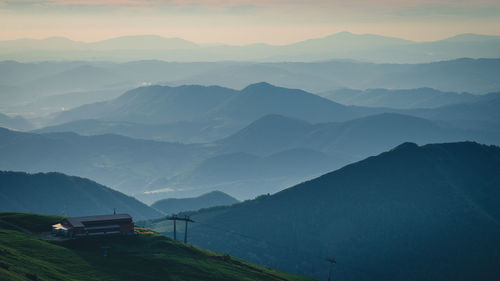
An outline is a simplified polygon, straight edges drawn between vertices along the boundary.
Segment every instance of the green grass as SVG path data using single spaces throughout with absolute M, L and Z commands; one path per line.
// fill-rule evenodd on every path
M 183 244 L 157 233 L 142 234 L 134 236 L 94 237 L 77 239 L 58 242 L 49 242 L 37 239 L 37 234 L 27 234 L 12 226 L 0 221 L 0 280 L 221 280 L 312 280 L 307 278 L 289 274 L 258 266 L 235 258 Z M 0 219 L 35 232 L 46 231 L 54 223 L 59 221 L 60 217 L 28 214 L 0 213 Z M 109 257 L 103 257 L 103 247 L 109 247 Z

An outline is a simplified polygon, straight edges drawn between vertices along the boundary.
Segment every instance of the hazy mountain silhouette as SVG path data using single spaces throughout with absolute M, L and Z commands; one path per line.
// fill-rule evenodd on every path
M 374 88 L 401 89 L 410 89 L 428 87 L 443 91 L 466 92 L 478 94 L 499 91 L 499 79 L 496 74 L 500 69 L 500 59 L 457 59 L 455 60 L 416 64 L 380 64 L 341 60 L 313 62 L 303 62 L 235 64 L 217 68 L 216 70 L 201 72 L 190 77 L 188 76 L 175 81 L 178 84 L 187 84 L 218 85 L 233 88 L 242 88 L 253 82 L 265 81 L 284 87 L 301 89 L 312 92 L 323 92 L 341 88 L 363 89 Z
M 49 38 L 40 40 L 28 39 L 5 41 L 0 41 L 0 58 L 4 59 L 45 61 L 50 60 L 98 60 L 102 61 L 113 60 L 117 61 L 158 59 L 169 61 L 269 61 L 312 61 L 332 59 L 353 59 L 366 61 L 404 63 L 424 62 L 453 59 L 464 57 L 479 58 L 499 58 L 500 37 L 471 34 L 461 35 L 433 42 L 415 42 L 401 39 L 370 34 L 354 34 L 347 32 L 341 32 L 321 38 L 316 38 L 282 46 L 263 44 L 252 44 L 244 46 L 219 45 L 213 46 L 199 46 L 194 43 L 178 38 L 164 38 L 152 35 L 132 36 L 122 37 L 91 43 L 75 42 L 65 38 Z
M 127 194 L 141 193 L 149 182 L 159 177 L 172 176 L 193 164 L 197 159 L 209 157 L 203 155 L 210 155 L 210 148 L 172 143 L 133 139 L 117 135 L 81 136 L 74 133 L 61 133 L 39 134 L 15 132 L 0 127 L 0 170 L 20 170 L 30 172 L 44 172 L 55 171 L 90 178 Z
M 500 226 L 500 209 L 497 203 L 500 197 L 500 148 L 468 142 L 418 146 L 412 143 L 405 143 L 389 151 L 356 163 L 270 196 L 265 196 L 228 207 L 208 209 L 189 214 L 198 223 L 193 226 L 190 239 L 195 245 L 227 253 L 265 265 L 318 278 L 327 276 L 328 264 L 323 258 L 333 257 L 337 260 L 334 275 L 341 280 L 469 280 L 474 279 L 495 280 L 499 277 L 498 261 Z M 163 224 L 158 224 L 157 230 L 168 231 Z
M 474 129 L 481 129 L 498 132 L 500 127 L 500 113 L 498 109 L 500 108 L 500 93 L 491 93 L 477 98 L 471 102 L 445 106 L 435 109 L 417 109 L 408 111 L 409 114 L 425 118 L 445 121 L 459 128 Z
M 218 130 L 203 122 L 198 123 L 182 121 L 178 122 L 162 124 L 146 124 L 118 121 L 110 121 L 90 119 L 84 119 L 47 127 L 33 131 L 37 133 L 62 132 L 73 132 L 84 135 L 116 134 L 136 138 L 176 142 L 190 143 L 199 142 L 211 142 L 220 138 Z
M 231 205 L 240 202 L 234 198 L 227 194 L 220 191 L 213 191 L 193 198 L 174 198 L 164 199 L 157 201 L 150 206 L 154 208 L 163 212 L 167 214 L 175 214 L 183 211 L 194 210 L 198 210 L 203 208 L 207 208 L 216 206 L 220 206 Z
M 168 124 L 173 127 L 178 122 L 188 122 L 192 128 L 198 127 L 198 134 L 208 136 L 210 140 L 223 137 L 232 133 L 258 118 L 270 114 L 280 114 L 313 122 L 342 121 L 382 111 L 381 109 L 347 107 L 310 93 L 300 90 L 277 87 L 266 83 L 256 83 L 249 86 L 240 91 L 214 86 L 182 86 L 178 87 L 156 86 L 143 87 L 132 90 L 115 99 L 104 102 L 86 105 L 70 110 L 62 112 L 51 123 L 59 124 L 82 119 L 100 119 L 106 121 L 116 121 L 147 124 Z M 78 131 L 84 133 L 96 129 L 91 128 Z M 68 124 L 62 127 L 72 130 Z M 61 131 L 56 126 L 53 131 Z M 108 124 L 102 124 L 105 128 Z
M 500 91 L 500 78 L 496 75 L 500 70 L 500 59 L 460 59 L 458 60 L 419 64 L 377 64 L 352 61 L 335 61 L 300 63 L 209 62 L 203 63 L 179 63 L 156 61 L 136 61 L 124 63 L 96 62 L 89 61 L 22 63 L 8 61 L 0 62 L 0 89 L 2 93 L 2 102 L 0 112 L 18 115 L 40 116 L 52 112 L 56 113 L 81 105 L 115 98 L 118 90 L 122 92 L 145 85 L 158 84 L 175 86 L 188 84 L 207 85 L 216 85 L 240 90 L 251 84 L 263 81 L 284 87 L 300 89 L 315 93 L 320 93 L 342 88 L 362 89 L 375 88 L 398 89 L 408 89 L 428 87 L 447 92 L 467 92 L 478 94 Z M 69 99 L 62 94 L 81 93 Z M 88 116 L 84 119 L 95 119 L 95 116 Z M 41 119 L 40 124 L 46 125 Z
M 0 113 L 0 127 L 2 127 L 19 130 L 28 130 L 33 128 L 33 124 L 24 118 L 20 116 L 15 116 L 13 117 Z
M 70 216 L 81 216 L 107 214 L 112 214 L 114 208 L 121 213 L 128 213 L 138 220 L 143 219 L 154 218 L 162 216 L 162 213 L 148 206 L 133 198 L 92 181 L 84 178 L 69 176 L 58 173 L 45 173 L 29 174 L 22 172 L 12 172 L 0 171 L 0 211 L 5 212 L 24 212 Z
M 310 124 L 303 121 L 287 117 L 275 115 L 266 116 L 254 122 L 245 128 L 230 136 L 217 142 L 223 151 L 230 152 L 238 151 L 261 155 L 265 155 L 282 150 L 300 147 L 312 149 L 336 155 L 347 155 L 356 159 L 366 157 L 387 150 L 401 142 L 410 141 L 422 144 L 437 142 L 468 140 L 475 140 L 495 144 L 500 144 L 500 136 L 496 133 L 455 129 L 444 124 L 412 116 L 392 113 L 385 113 L 342 122 Z
M 315 126 L 305 121 L 280 115 L 267 115 L 258 119 L 234 134 L 216 142 L 223 147 L 225 151 L 241 151 L 261 155 L 267 155 L 284 149 L 296 147 L 301 145 L 301 139 L 312 131 Z
M 231 89 L 214 86 L 208 87 L 192 85 L 193 86 L 181 86 L 177 87 L 157 86 L 141 87 L 127 92 L 117 98 L 110 101 L 86 105 L 61 113 L 53 123 L 60 123 L 66 121 L 71 121 L 81 119 L 93 119 L 100 118 L 115 121 L 124 121 L 154 124 L 194 120 L 199 119 L 207 113 L 237 94 L 237 91 Z
M 258 194 L 277 191 L 285 187 L 368 156 L 377 154 L 402 142 L 411 141 L 421 144 L 440 142 L 471 140 L 492 144 L 500 144 L 500 132 L 492 130 L 468 130 L 454 128 L 448 124 L 405 115 L 389 113 L 369 116 L 342 122 L 312 123 L 293 118 L 276 115 L 265 116 L 245 127 L 243 121 L 236 123 L 244 128 L 232 135 L 212 143 L 190 145 L 135 139 L 114 135 L 81 136 L 73 133 L 56 133 L 34 134 L 2 130 L 0 150 L 3 156 L 0 160 L 0 169 L 21 170 L 30 172 L 57 171 L 89 178 L 126 193 L 131 194 L 146 202 L 153 202 L 166 196 L 191 197 L 216 189 L 229 193 L 240 199 L 254 198 Z M 256 117 L 263 111 L 292 112 L 278 103 L 272 104 L 274 93 L 267 97 L 265 91 L 236 94 L 220 105 L 205 104 L 209 109 L 206 115 L 226 125 L 239 116 L 246 118 L 254 113 Z M 195 135 L 197 131 L 205 132 L 217 127 L 214 132 L 222 134 L 217 126 L 210 127 L 196 126 L 182 130 L 186 123 L 181 122 L 174 125 L 151 124 L 141 129 L 141 125 L 132 123 L 130 127 L 134 134 L 145 136 L 158 130 L 180 137 L 184 134 Z M 318 104 L 325 99 L 299 91 L 283 89 L 281 94 L 290 96 L 290 108 L 298 108 L 300 104 Z M 129 123 L 110 121 L 91 121 L 81 121 L 83 129 L 92 127 L 95 122 L 100 126 L 110 126 L 109 132 L 126 131 Z M 353 109 L 324 100 L 330 106 L 323 108 L 319 107 L 316 114 L 310 114 L 309 119 L 317 119 L 340 112 L 328 113 L 329 108 Z M 258 110 L 245 112 L 242 104 L 247 104 Z M 270 108 L 260 109 L 258 101 L 266 101 Z M 147 100 L 144 107 L 143 115 L 151 120 L 145 109 L 152 103 Z M 306 110 L 297 110 L 296 115 L 304 115 Z M 177 115 L 173 110 L 169 116 L 181 116 L 181 109 Z M 226 108 L 241 108 L 230 112 Z M 116 110 L 118 114 L 132 112 Z M 163 114 L 158 104 L 158 114 Z M 210 118 L 199 117 L 207 122 Z M 137 96 L 131 95 L 130 99 L 134 100 Z M 490 100 L 490 95 L 483 98 Z M 315 112 L 313 105 L 310 112 Z M 118 129 L 112 127 L 117 123 Z M 104 114 L 115 114 L 111 111 Z
M 272 85 L 268 83 L 263 82 L 250 85 L 243 89 L 240 94 L 229 100 L 209 115 L 216 117 L 220 117 L 235 120 L 241 120 L 245 122 L 252 121 L 265 115 L 270 114 L 278 114 L 292 117 L 312 122 L 332 121 L 335 120 L 340 121 L 354 118 L 364 114 L 368 114 L 369 110 L 349 108 L 301 90 L 278 87 Z
M 218 155 L 204 160 L 193 168 L 162 182 L 164 186 L 177 187 L 188 186 L 192 189 L 202 190 L 210 190 L 216 188 L 222 191 L 227 192 L 243 199 L 252 198 L 264 193 L 276 192 L 292 184 L 311 178 L 340 167 L 353 161 L 354 158 L 346 156 L 333 156 L 309 149 L 301 148 L 295 148 L 277 152 L 268 156 L 261 157 L 246 153 L 238 152 Z
M 401 89 L 397 90 L 379 89 L 369 89 L 365 90 L 343 89 L 321 93 L 321 96 L 328 98 L 336 102 L 346 105 L 350 105 L 374 107 L 383 107 L 404 109 L 417 108 L 435 108 L 452 104 L 474 101 L 477 96 L 466 93 L 444 92 L 430 88 L 420 88 L 416 89 Z
M 152 35 L 138 35 L 136 36 L 126 36 L 109 39 L 88 44 L 88 47 L 97 50 L 168 50 L 191 49 L 196 48 L 199 46 L 192 42 L 179 38 L 165 38 L 160 36 Z

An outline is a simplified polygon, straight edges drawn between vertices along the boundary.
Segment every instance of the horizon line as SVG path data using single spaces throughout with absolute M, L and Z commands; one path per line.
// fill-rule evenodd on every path
M 52 39 L 65 39 L 77 43 L 92 44 L 115 39 L 131 37 L 144 37 L 148 36 L 161 38 L 164 39 L 174 39 L 181 40 L 201 46 L 249 46 L 262 44 L 272 46 L 284 46 L 291 45 L 311 40 L 322 39 L 332 36 L 344 34 L 348 34 L 358 36 L 367 36 L 371 35 L 380 37 L 404 40 L 410 43 L 426 43 L 437 42 L 465 35 L 475 35 L 489 37 L 500 37 L 500 35 L 492 34 L 466 32 L 444 37 L 436 40 L 413 40 L 400 37 L 390 36 L 371 33 L 355 33 L 348 31 L 341 31 L 334 33 L 330 33 L 324 36 L 318 37 L 312 37 L 284 44 L 274 44 L 258 41 L 252 43 L 240 44 L 235 44 L 216 42 L 204 43 L 188 40 L 178 36 L 170 37 L 154 34 L 135 34 L 110 37 L 104 39 L 93 41 L 76 40 L 65 36 L 60 36 L 56 35 L 42 38 L 25 37 L 21 37 L 13 39 L 4 39 L 0 40 L 1 43 L 25 40 L 33 40 L 40 41 Z

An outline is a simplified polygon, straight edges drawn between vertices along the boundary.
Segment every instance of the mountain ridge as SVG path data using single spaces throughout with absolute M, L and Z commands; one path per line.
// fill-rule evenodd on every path
M 427 278 L 434 280 L 468 280 L 474 276 L 480 276 L 484 280 L 494 280 L 499 275 L 497 256 L 498 243 L 500 210 L 496 202 L 500 196 L 500 147 L 483 145 L 471 142 L 418 145 L 411 143 L 404 143 L 391 150 L 344 167 L 269 196 L 263 196 L 231 206 L 185 213 L 201 223 L 193 227 L 193 243 L 223 251 L 261 263 L 319 278 L 327 276 L 327 267 L 322 265 L 319 261 L 333 256 L 337 261 L 336 277 L 345 280 L 421 280 Z M 246 234 L 246 238 L 236 236 L 202 226 L 207 225 Z M 151 222 L 151 227 L 157 231 L 168 232 L 171 226 L 167 224 Z M 463 261 L 461 253 L 465 252 L 474 260 Z M 352 272 L 359 268 L 358 275 Z M 476 243 L 468 243 L 472 238 Z M 255 240 L 263 242 L 258 245 Z
M 309 39 L 285 45 L 272 45 L 259 43 L 240 46 L 230 45 L 203 46 L 178 38 L 167 38 L 151 35 L 126 36 L 90 43 L 78 42 L 60 38 L 50 38 L 46 40 L 37 40 L 29 39 L 5 41 L 0 41 L 0 50 L 4 50 L 2 55 L 4 59 L 19 59 L 30 60 L 70 59 L 115 60 L 122 61 L 127 58 L 148 59 L 158 59 L 174 61 L 212 61 L 216 60 L 263 61 L 314 61 L 327 59 L 355 59 L 365 61 L 390 62 L 424 62 L 463 57 L 500 57 L 496 48 L 500 43 L 499 36 L 489 36 L 487 41 L 483 35 L 461 35 L 436 41 L 418 42 L 398 38 L 369 34 L 355 34 L 347 32 L 341 32 L 323 37 Z M 63 45 L 66 49 L 54 46 L 54 41 L 58 42 Z M 150 50 L 147 54 L 136 51 Z M 133 50 L 122 46 L 134 46 Z M 350 52 L 345 52 L 345 47 L 350 48 Z M 125 41 L 128 44 L 118 44 Z M 32 47 L 37 44 L 38 49 Z M 488 45 L 483 44 L 488 41 Z
M 54 172 L 30 174 L 22 172 L 14 172 L 0 171 L 0 188 L 3 192 L 0 196 L 0 212 L 16 212 L 39 213 L 54 215 L 79 216 L 95 215 L 112 212 L 114 208 L 121 212 L 129 213 L 137 219 L 144 219 L 160 217 L 164 214 L 153 209 L 132 197 L 130 197 L 90 180 L 84 178 L 76 177 Z

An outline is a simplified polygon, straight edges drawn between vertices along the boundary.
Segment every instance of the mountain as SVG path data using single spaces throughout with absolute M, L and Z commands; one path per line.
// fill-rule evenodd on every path
M 426 87 L 448 92 L 466 92 L 476 94 L 481 94 L 500 91 L 499 78 L 494 74 L 500 70 L 500 59 L 471 59 L 463 58 L 452 60 L 413 64 L 369 63 L 356 61 L 340 60 L 309 62 L 274 62 L 245 64 L 245 63 L 227 65 L 210 71 L 205 71 L 173 81 L 177 84 L 187 84 L 218 85 L 233 88 L 242 88 L 251 83 L 263 81 L 284 87 L 302 89 L 310 92 L 317 93 L 343 88 L 362 89 L 376 88 L 395 89 L 410 89 Z
M 498 40 L 498 36 L 486 35 L 470 33 L 466 33 L 464 34 L 460 34 L 447 38 L 441 41 L 448 42 L 464 42 L 483 41 Z
M 76 216 L 84 216 L 111 213 L 115 207 L 119 212 L 128 213 L 138 220 L 159 217 L 163 214 L 131 197 L 87 179 L 77 177 L 73 177 L 58 173 L 45 173 L 29 174 L 21 172 L 10 172 L 0 171 L 0 188 L 3 192 L 0 196 L 0 212 L 19 212 L 38 213 L 55 215 Z
M 496 73 L 500 71 L 500 59 L 458 59 L 456 60 L 417 64 L 378 64 L 344 60 L 312 62 L 269 62 L 265 63 L 247 62 L 215 62 L 181 63 L 158 61 L 134 61 L 123 63 L 84 61 L 24 63 L 9 61 L 0 62 L 0 88 L 2 99 L 0 111 L 32 118 L 67 110 L 81 105 L 109 100 L 131 89 L 154 84 L 174 86 L 185 85 L 215 85 L 235 89 L 242 89 L 250 85 L 263 81 L 286 88 L 299 89 L 313 93 L 322 93 L 344 88 L 359 89 L 408 89 L 431 88 L 444 92 L 483 94 L 500 91 L 500 81 Z M 96 119 L 93 115 L 84 119 Z M 49 125 L 41 121 L 41 125 Z M 65 94 L 75 94 L 70 97 Z
M 238 200 L 223 192 L 219 191 L 214 191 L 192 198 L 173 198 L 163 199 L 155 202 L 150 206 L 167 214 L 176 214 L 180 212 L 192 210 L 196 210 L 218 206 L 232 205 L 239 202 Z
M 307 135 L 313 130 L 314 126 L 306 121 L 274 114 L 270 114 L 258 119 L 239 131 L 228 137 L 220 140 L 217 143 L 222 146 L 224 151 L 231 152 L 245 152 L 260 155 L 267 155 L 284 149 L 296 147 L 301 145 L 300 139 Z
M 59 222 L 62 217 L 14 213 L 0 213 L 0 280 L 7 280 L 107 280 L 225 280 L 259 280 L 272 281 L 313 280 L 309 278 L 294 275 L 259 266 L 230 256 L 200 249 L 173 240 L 144 228 L 136 228 L 137 235 L 121 236 L 94 237 L 57 241 L 49 233 L 52 224 Z M 107 255 L 103 256 L 103 247 L 107 248 Z
M 153 125 L 174 126 L 177 122 L 182 122 L 193 128 L 198 128 L 196 133 L 210 137 L 211 139 L 224 137 L 232 133 L 258 118 L 270 114 L 280 114 L 312 122 L 342 121 L 380 111 L 380 109 L 349 107 L 341 105 L 307 92 L 300 90 L 277 87 L 266 83 L 256 83 L 248 86 L 240 91 L 214 86 L 181 86 L 177 87 L 159 86 L 142 87 L 129 91 L 117 98 L 109 101 L 86 105 L 60 113 L 50 122 L 55 125 L 83 119 L 97 119 L 105 121 L 124 122 Z
M 0 113 L 0 127 L 3 127 L 18 130 L 28 130 L 33 128 L 33 124 L 24 118 L 20 116 L 15 116 L 13 117 L 6 115 Z
M 144 124 L 120 121 L 110 121 L 91 119 L 83 119 L 64 123 L 59 125 L 49 126 L 32 131 L 38 133 L 65 132 L 73 132 L 86 136 L 108 134 L 115 134 L 129 137 L 162 141 L 190 143 L 211 142 L 217 139 L 218 132 L 214 128 L 208 127 L 206 123 L 199 123 L 182 121 L 178 122 L 161 124 Z
M 331 121 L 335 120 L 340 121 L 350 119 L 360 115 L 367 114 L 368 110 L 353 108 L 349 108 L 325 99 L 313 94 L 300 90 L 277 87 L 265 82 L 261 82 L 247 86 L 236 96 L 229 100 L 218 108 L 215 112 L 210 114 L 215 117 L 236 120 L 252 121 L 268 114 L 276 114 L 288 116 L 311 122 L 318 122 Z
M 416 63 L 454 59 L 466 57 L 475 58 L 499 58 L 500 37 L 471 34 L 459 35 L 455 37 L 431 42 L 416 42 L 402 39 L 371 34 L 355 34 L 347 32 L 341 32 L 320 38 L 315 38 L 286 45 L 272 45 L 260 43 L 241 46 L 224 45 L 200 46 L 194 43 L 178 38 L 164 38 L 152 35 L 126 36 L 92 43 L 77 42 L 64 38 L 49 38 L 40 40 L 28 39 L 5 41 L 0 41 L 0 59 L 7 60 L 41 61 L 56 60 L 127 61 L 134 60 L 153 60 L 197 62 L 204 61 L 312 61 L 338 59 L 349 59 L 382 63 Z
M 138 35 L 136 36 L 124 36 L 88 43 L 75 41 L 62 37 L 52 37 L 44 39 L 23 39 L 0 41 L 0 50 L 4 53 L 16 53 L 28 50 L 36 52 L 38 51 L 53 52 L 59 51 L 68 52 L 116 51 L 121 50 L 165 50 L 192 49 L 199 46 L 192 42 L 178 38 L 165 38 L 160 36 L 150 35 Z
M 168 50 L 191 49 L 196 48 L 199 46 L 192 42 L 179 38 L 165 38 L 160 36 L 150 35 L 139 35 L 137 36 L 126 36 L 109 39 L 95 42 L 88 44 L 89 48 L 97 50 L 107 50 L 111 51 L 118 50 Z
M 191 188 L 185 191 L 195 191 L 200 192 L 216 189 L 233 194 L 238 198 L 246 199 L 255 197 L 262 194 L 279 191 L 288 186 L 319 175 L 342 166 L 354 160 L 347 156 L 329 155 L 315 150 L 298 147 L 282 151 L 263 157 L 247 153 L 237 152 L 217 155 L 203 161 L 194 167 L 168 179 L 153 184 L 148 187 L 153 190 L 165 187 L 176 190 L 181 190 L 186 187 Z M 147 203 L 147 198 L 139 197 Z
M 194 163 L 211 155 L 211 148 L 198 145 L 186 145 L 182 144 L 133 139 L 116 135 L 82 136 L 72 133 L 61 133 L 39 134 L 16 132 L 0 128 L 0 170 L 18 170 L 30 172 L 44 172 L 55 171 L 88 178 L 104 184 L 129 195 L 142 192 L 148 183 L 160 177 L 172 176 L 185 169 Z
M 193 120 L 194 119 L 199 119 L 204 115 L 232 97 L 237 94 L 237 91 L 231 89 L 214 86 L 208 87 L 192 85 L 188 86 L 171 87 L 165 86 L 155 86 L 141 87 L 127 92 L 115 99 L 105 102 L 86 105 L 61 113 L 53 123 L 59 123 L 82 119 L 106 119 L 116 121 L 123 121 L 154 124 Z
M 405 109 L 416 108 L 435 108 L 452 104 L 463 103 L 474 101 L 477 96 L 466 93 L 443 92 L 430 88 L 420 88 L 418 89 L 401 89 L 397 90 L 381 89 L 369 89 L 365 90 L 343 89 L 321 93 L 321 95 L 331 100 L 342 104 L 349 105 L 376 107 L 381 107 Z
M 115 135 L 82 136 L 66 132 L 37 134 L 0 130 L 0 169 L 33 172 L 44 172 L 55 171 L 91 179 L 138 198 L 144 202 L 150 203 L 166 197 L 193 197 L 214 190 L 220 190 L 241 199 L 253 198 L 259 194 L 273 192 L 328 171 L 389 149 L 401 142 L 410 141 L 420 144 L 470 140 L 491 144 L 500 144 L 499 132 L 489 128 L 484 121 L 479 120 L 483 127 L 468 129 L 456 128 L 445 121 L 434 121 L 406 115 L 390 113 L 373 115 L 341 122 L 312 123 L 297 119 L 278 115 L 267 115 L 245 126 L 243 121 L 231 124 L 235 117 L 222 121 L 222 116 L 237 116 L 241 111 L 227 112 L 229 101 L 237 108 L 239 99 L 232 98 L 206 114 L 213 114 L 213 122 L 227 125 L 222 131 L 215 124 L 211 127 L 195 126 L 189 127 L 190 122 L 167 125 L 152 124 L 141 129 L 140 124 L 131 124 L 129 133 L 144 136 L 159 128 L 159 137 L 163 131 L 178 137 L 182 134 L 194 136 L 198 130 L 204 138 L 213 127 L 215 133 L 206 138 L 214 140 L 219 135 L 234 133 L 217 141 L 200 144 L 184 144 L 136 139 Z M 128 123 L 121 122 L 109 121 L 102 123 L 98 120 L 97 124 L 108 126 L 112 132 L 126 131 Z M 288 102 L 299 105 L 302 99 L 312 100 L 311 105 L 318 99 L 298 91 L 299 98 L 293 96 Z M 317 112 L 326 115 L 339 113 L 318 108 Z M 93 126 L 94 121 L 81 121 L 84 128 Z M 320 114 L 310 114 L 309 119 L 323 118 Z M 414 114 L 430 114 L 432 111 L 415 111 Z M 288 110 L 276 106 L 276 111 L 283 112 Z M 297 110 L 296 115 L 305 114 L 305 110 Z M 257 94 L 254 100 L 265 100 Z M 331 108 L 343 107 L 334 103 Z M 490 113 L 484 110 L 485 116 Z M 236 94 L 237 98 L 244 95 Z
M 306 50 L 311 51 L 313 50 L 317 52 L 341 52 L 347 50 L 353 51 L 358 50 L 362 50 L 392 46 L 403 46 L 415 43 L 414 41 L 391 37 L 375 35 L 373 34 L 355 34 L 345 31 L 319 38 L 310 39 L 292 44 L 287 46 L 290 49 Z
M 435 109 L 416 109 L 408 111 L 409 114 L 435 120 L 439 120 L 447 122 L 459 128 L 487 130 L 497 132 L 499 132 L 500 124 L 500 114 L 498 110 L 500 107 L 500 93 L 491 93 L 477 98 L 471 102 L 456 104 L 445 106 Z
M 392 113 L 383 113 L 342 122 L 336 122 L 313 124 L 287 117 L 275 115 L 266 116 L 256 121 L 234 134 L 217 142 L 221 150 L 227 153 L 236 151 L 262 155 L 266 155 L 280 151 L 299 147 L 311 149 L 338 156 L 344 155 L 359 160 L 365 157 L 382 152 L 402 142 L 410 141 L 422 144 L 437 142 L 475 140 L 499 145 L 500 139 L 497 133 L 484 132 L 480 130 L 468 130 L 456 129 L 446 124 L 407 115 Z
M 471 142 L 420 145 L 405 143 L 389 151 L 353 164 L 269 196 L 264 196 L 227 207 L 220 207 L 187 213 L 196 222 L 191 229 L 191 241 L 196 245 L 231 254 L 264 265 L 317 278 L 327 277 L 328 265 L 325 259 L 331 257 L 336 258 L 334 277 L 341 280 L 469 280 L 477 278 L 484 280 L 496 280 L 500 274 L 498 255 L 500 251 L 500 209 L 497 203 L 500 197 L 500 147 L 483 145 Z M 171 232 L 171 226 L 163 221 L 155 221 L 149 226 L 158 231 Z

